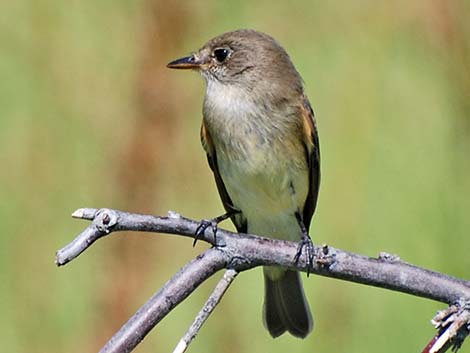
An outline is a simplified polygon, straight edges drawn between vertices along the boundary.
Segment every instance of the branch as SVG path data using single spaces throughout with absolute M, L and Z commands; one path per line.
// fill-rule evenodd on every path
M 189 263 L 164 285 L 164 287 L 148 300 L 108 342 L 100 351 L 100 353 L 117 353 L 130 352 L 138 345 L 151 329 L 167 315 L 174 307 L 180 303 L 202 283 L 216 272 L 224 267 L 224 260 L 220 253 L 214 249 L 209 249 Z
M 431 321 L 435 328 L 439 330 L 438 332 L 428 344 L 422 352 L 423 353 L 441 353 L 447 351 L 450 347 L 455 353 L 461 346 L 465 338 L 469 335 L 470 327 L 470 308 L 467 302 L 460 302 L 450 306 L 446 309 L 439 312 L 437 314 Z
M 296 264 L 294 258 L 297 251 L 297 244 L 293 242 L 277 240 L 219 229 L 215 237 L 209 226 L 198 238 L 214 246 L 187 265 L 177 274 L 134 315 L 108 343 L 101 352 L 130 352 L 161 319 L 175 306 L 185 298 L 201 283 L 221 268 L 233 269 L 239 272 L 259 266 L 275 265 L 307 272 L 307 262 L 303 255 Z M 470 302 L 470 282 L 408 264 L 397 257 L 383 253 L 377 258 L 367 257 L 327 246 L 316 247 L 315 252 L 317 260 L 309 270 L 310 273 L 393 290 L 450 304 Z M 117 210 L 84 208 L 74 212 L 72 217 L 92 220 L 91 224 L 69 244 L 57 252 L 56 261 L 57 266 L 64 265 L 78 256 L 98 239 L 115 231 L 141 231 L 174 234 L 193 238 L 199 223 L 172 212 L 167 217 L 133 214 Z
M 208 318 L 215 308 L 230 285 L 238 274 L 234 269 L 230 269 L 225 272 L 223 278 L 219 282 L 211 295 L 208 299 L 205 304 L 184 336 L 180 341 L 177 346 L 172 353 L 184 353 L 189 345 L 196 336 L 199 331 L 204 323 Z

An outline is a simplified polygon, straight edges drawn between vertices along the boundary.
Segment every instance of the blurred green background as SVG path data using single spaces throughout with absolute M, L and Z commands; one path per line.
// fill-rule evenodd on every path
M 165 63 L 199 48 L 208 39 L 225 31 L 246 27 L 268 32 L 284 45 L 305 80 L 306 89 L 317 115 L 322 152 L 322 184 L 318 209 L 311 230 L 315 241 L 375 257 L 381 251 L 399 254 L 405 261 L 463 278 L 469 278 L 470 180 L 470 10 L 469 1 L 412 1 L 378 2 L 371 0 L 343 2 L 310 1 L 282 2 L 263 1 L 203 2 L 144 0 L 132 1 L 85 1 L 19 0 L 0 4 L 0 320 L 1 352 L 96 352 L 136 309 L 182 266 L 206 247 L 203 243 L 193 249 L 189 240 L 167 235 L 118 234 L 101 241 L 63 269 L 54 265 L 54 253 L 88 225 L 69 216 L 78 207 L 109 207 L 164 215 L 170 208 L 196 220 L 221 214 L 222 208 L 198 138 L 204 85 L 198 75 L 166 70 Z M 434 333 L 428 319 L 444 305 L 416 297 L 315 276 L 304 282 L 317 323 L 313 333 L 304 341 L 285 336 L 273 341 L 261 324 L 262 272 L 258 269 L 241 274 L 190 348 L 190 352 L 419 352 Z M 135 352 L 171 352 L 216 283 L 216 277 L 207 282 L 153 330 Z M 462 351 L 470 351 L 468 342 Z

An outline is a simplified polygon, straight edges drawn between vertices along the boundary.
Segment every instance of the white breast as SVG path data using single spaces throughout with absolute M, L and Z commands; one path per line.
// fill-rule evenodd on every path
M 214 113 L 218 115 L 218 118 L 228 122 L 234 120 L 241 120 L 248 115 L 251 115 L 259 113 L 259 108 L 252 98 L 246 90 L 242 89 L 236 85 L 226 85 L 219 82 L 211 80 L 207 84 L 205 103 L 208 106 L 212 109 Z

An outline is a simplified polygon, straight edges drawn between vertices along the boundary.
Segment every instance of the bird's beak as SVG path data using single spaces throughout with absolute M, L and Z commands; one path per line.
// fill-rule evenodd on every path
M 203 63 L 202 61 L 198 59 L 193 55 L 185 57 L 169 62 L 167 65 L 168 68 L 177 69 L 198 69 Z

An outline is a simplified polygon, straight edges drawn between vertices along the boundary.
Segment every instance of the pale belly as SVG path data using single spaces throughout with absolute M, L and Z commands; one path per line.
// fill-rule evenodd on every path
M 260 104 L 260 99 L 254 101 L 250 93 L 236 85 L 224 85 L 209 79 L 204 105 L 204 115 L 205 127 L 209 130 L 216 152 L 219 171 L 228 193 L 235 207 L 241 211 L 246 219 L 249 233 L 275 238 L 297 241 L 302 236 L 295 214 L 297 212 L 302 213 L 308 192 L 308 168 L 304 148 L 300 140 L 301 132 L 300 124 L 293 118 L 298 112 L 295 106 L 282 106 L 277 109 L 272 108 L 271 102 L 267 99 L 265 104 Z
M 300 239 L 301 233 L 295 214 L 297 212 L 302 212 L 308 191 L 308 171 L 306 165 L 299 165 L 295 163 L 284 154 L 277 153 L 277 159 L 270 149 L 254 149 L 252 154 L 245 155 L 243 159 L 236 160 L 230 159 L 223 155 L 218 160 L 220 173 L 229 194 L 235 207 L 241 210 L 247 220 L 249 233 L 280 239 L 296 241 Z

